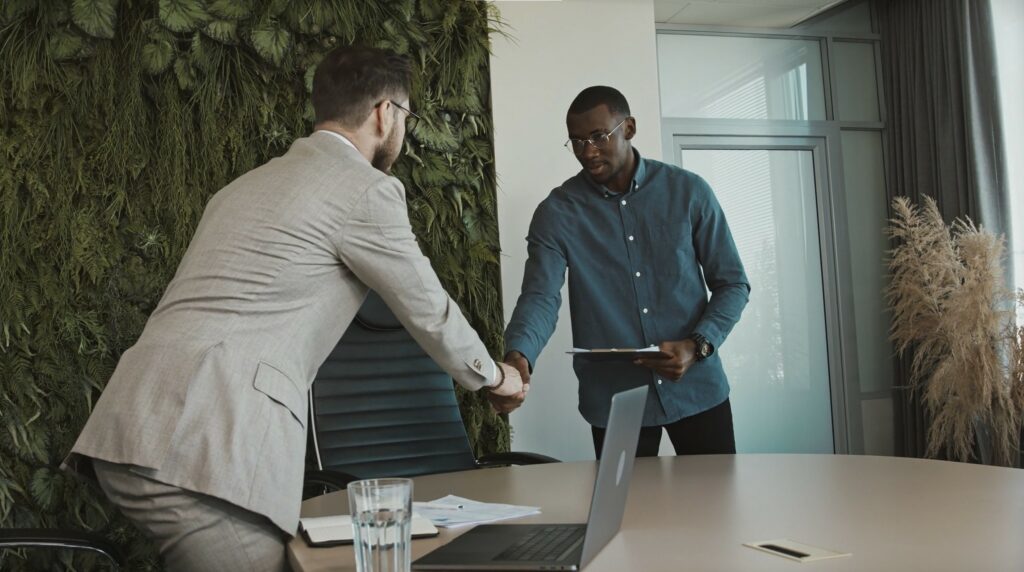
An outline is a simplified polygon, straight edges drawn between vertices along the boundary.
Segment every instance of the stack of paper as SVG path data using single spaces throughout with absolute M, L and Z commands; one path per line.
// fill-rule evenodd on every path
M 448 528 L 478 524 L 522 517 L 541 513 L 539 507 L 511 505 L 480 502 L 452 495 L 427 502 L 413 502 L 415 512 L 430 520 L 434 525 L 444 528 Z

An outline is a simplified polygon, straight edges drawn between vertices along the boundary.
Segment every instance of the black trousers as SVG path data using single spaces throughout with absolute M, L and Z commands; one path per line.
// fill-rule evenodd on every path
M 720 454 L 736 454 L 732 414 L 729 399 L 708 410 L 663 426 L 641 427 L 637 450 L 637 457 L 653 457 L 658 455 L 663 429 L 667 432 L 677 455 Z M 592 426 L 592 432 L 596 456 L 600 459 L 606 429 Z

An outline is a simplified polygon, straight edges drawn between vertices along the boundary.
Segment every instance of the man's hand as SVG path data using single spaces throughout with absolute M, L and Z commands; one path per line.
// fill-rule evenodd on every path
M 528 361 L 524 355 L 517 351 L 514 350 L 507 353 L 505 357 L 504 363 L 512 366 L 518 371 L 524 384 L 530 384 L 530 367 Z
M 504 380 L 499 387 L 493 390 L 488 389 L 487 397 L 495 411 L 499 413 L 509 413 L 519 407 L 524 401 L 529 388 L 529 384 L 524 384 L 517 369 L 504 363 L 497 364 L 504 374 Z
M 668 379 L 674 381 L 680 379 L 696 360 L 696 342 L 691 339 L 687 339 L 679 341 L 667 341 L 659 344 L 660 351 L 670 355 L 666 358 L 645 357 L 634 360 L 634 364 L 649 368 Z

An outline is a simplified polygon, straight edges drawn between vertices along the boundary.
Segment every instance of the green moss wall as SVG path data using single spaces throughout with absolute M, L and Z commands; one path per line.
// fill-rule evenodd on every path
M 419 69 L 411 101 L 427 122 L 418 123 L 394 172 L 407 186 L 412 223 L 439 275 L 494 352 L 500 351 L 502 322 L 488 72 L 488 33 L 493 22 L 485 3 L 469 0 L 3 0 L 0 4 L 0 520 L 0 527 L 69 527 L 99 531 L 123 545 L 135 571 L 156 566 L 152 548 L 114 512 L 97 491 L 58 470 L 122 352 L 133 343 L 175 269 L 209 196 L 234 178 L 286 150 L 291 141 L 310 132 L 312 115 L 307 96 L 314 67 L 323 53 L 335 45 L 358 42 L 409 53 Z M 474 395 L 459 393 L 467 426 L 479 453 L 508 447 L 508 427 Z M 0 555 L 1 569 L 92 569 L 97 563 L 89 557 L 51 557 L 37 551 Z

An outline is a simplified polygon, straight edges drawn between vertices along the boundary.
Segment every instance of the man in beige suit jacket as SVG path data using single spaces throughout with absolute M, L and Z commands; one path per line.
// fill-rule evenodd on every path
M 316 132 L 295 142 L 287 153 L 237 179 L 212 197 L 175 275 L 136 344 L 125 352 L 64 466 L 96 477 L 111 500 L 158 543 L 163 559 L 171 570 L 285 570 L 284 540 L 296 531 L 300 505 L 306 440 L 307 391 L 319 367 L 353 319 L 370 288 L 378 292 L 419 343 L 459 384 L 474 391 L 488 386 L 494 408 L 510 412 L 526 397 L 518 372 L 494 361 L 421 252 L 409 224 L 403 184 L 386 173 L 401 150 L 409 108 L 410 65 L 405 58 L 371 48 L 340 48 L 327 55 L 315 73 L 312 99 L 317 119 Z

